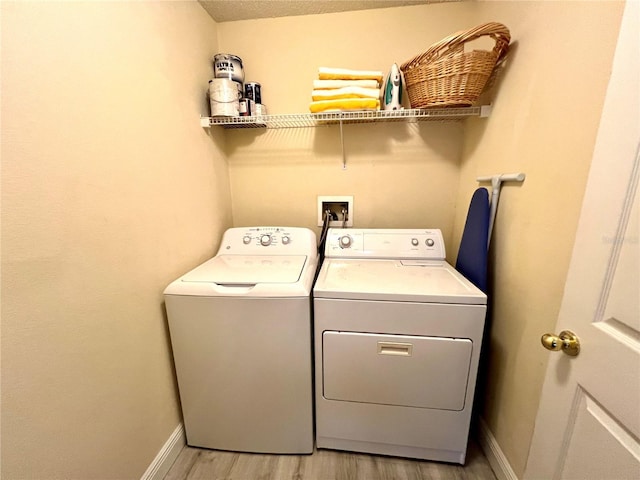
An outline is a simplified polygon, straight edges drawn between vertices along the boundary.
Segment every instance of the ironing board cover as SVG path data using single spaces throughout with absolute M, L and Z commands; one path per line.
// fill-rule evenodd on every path
M 488 235 L 490 218 L 490 204 L 488 191 L 484 188 L 477 188 L 472 197 L 460 245 L 455 268 L 486 294 L 487 292 Z

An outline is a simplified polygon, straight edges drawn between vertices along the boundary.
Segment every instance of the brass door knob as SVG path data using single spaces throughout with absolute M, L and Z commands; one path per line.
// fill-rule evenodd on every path
M 553 351 L 557 351 L 561 350 L 566 354 L 570 356 L 577 356 L 580 351 L 580 342 L 578 337 L 572 332 L 567 330 L 561 332 L 558 336 L 551 334 L 544 334 L 541 338 L 542 345 L 547 349 Z

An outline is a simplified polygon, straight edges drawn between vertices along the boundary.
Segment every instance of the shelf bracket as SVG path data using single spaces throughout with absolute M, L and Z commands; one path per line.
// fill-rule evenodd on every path
M 481 118 L 485 118 L 490 116 L 492 109 L 492 105 L 485 105 L 480 107 L 480 112 L 479 117 Z
M 340 129 L 340 138 L 342 157 L 342 169 L 346 171 L 346 159 L 344 145 L 343 123 L 342 119 L 341 118 L 339 121 Z

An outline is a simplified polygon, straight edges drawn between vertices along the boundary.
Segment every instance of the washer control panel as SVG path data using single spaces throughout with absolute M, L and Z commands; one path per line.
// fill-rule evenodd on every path
M 362 258 L 395 258 L 400 259 L 404 258 L 438 260 L 444 260 L 446 255 L 442 232 L 438 229 L 337 229 L 333 228 L 328 231 L 325 247 L 325 257 Z
M 317 254 L 316 234 L 308 228 L 260 226 L 262 227 L 231 228 L 226 231 L 223 237 L 219 252 L 226 254 L 261 255 L 270 254 L 305 255 L 312 255 Z

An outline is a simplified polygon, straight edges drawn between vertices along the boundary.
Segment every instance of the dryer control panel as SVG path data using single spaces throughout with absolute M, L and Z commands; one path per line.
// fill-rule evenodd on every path
M 332 228 L 328 230 L 325 248 L 325 257 L 336 258 L 383 258 L 406 259 L 444 260 L 446 255 L 442 232 L 438 229 L 338 229 Z

